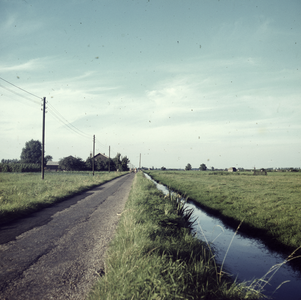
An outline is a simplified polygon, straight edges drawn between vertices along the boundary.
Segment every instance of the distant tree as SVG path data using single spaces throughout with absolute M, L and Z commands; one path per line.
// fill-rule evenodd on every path
M 108 162 L 106 162 L 99 160 L 95 160 L 94 163 L 94 170 L 97 171 L 104 171 L 108 170 Z M 88 157 L 86 160 L 85 165 L 87 170 L 92 170 L 93 157 Z
M 165 171 L 166 169 L 163 165 L 161 168 L 162 171 Z
M 36 140 L 31 140 L 25 143 L 25 146 L 22 150 L 20 158 L 21 158 L 20 162 L 22 163 L 26 163 L 41 164 L 42 152 L 42 145 L 40 141 Z M 50 161 L 53 159 L 52 156 L 48 155 L 44 157 L 44 165 L 46 165 L 48 161 Z
M 44 157 L 44 165 L 46 165 L 48 161 L 52 161 L 53 157 L 49 155 L 48 155 Z
M 114 157 L 116 158 L 113 158 L 113 162 L 116 169 L 116 170 L 120 170 L 121 172 L 121 155 L 120 153 L 116 153 L 118 154 Z
M 121 161 L 121 165 L 122 171 L 129 171 L 128 164 L 130 161 L 127 157 L 126 155 L 125 157 L 123 157 Z
M 42 149 L 42 145 L 40 141 L 36 140 L 31 140 L 25 143 L 25 147 L 22 150 L 20 158 L 21 158 L 21 163 L 28 163 L 41 164 Z
M 117 169 L 120 171 L 129 171 L 128 164 L 130 161 L 126 156 L 122 158 L 120 153 L 118 153 L 114 159 L 111 159 L 111 158 L 106 161 L 99 160 L 95 160 L 94 170 L 99 171 L 108 171 L 109 169 L 109 164 L 110 166 L 110 171 L 116 171 Z M 92 164 L 93 158 L 89 157 L 86 160 L 85 165 L 88 171 L 92 169 Z
M 17 159 L 2 159 L 1 162 L 3 164 L 16 163 L 18 163 L 21 162 Z
M 88 157 L 85 162 L 86 169 L 88 170 L 92 170 L 92 158 L 90 157 Z
M 64 158 L 59 161 L 59 169 L 69 171 L 79 171 L 84 170 L 86 169 L 86 165 L 84 161 L 80 158 L 76 158 L 72 156 L 69 156 Z
M 115 165 L 113 159 L 110 158 L 109 161 L 106 162 L 108 171 L 109 169 L 109 164 L 110 166 L 110 171 L 116 171 L 117 170 Z
M 207 169 L 206 165 L 205 164 L 201 164 L 199 170 L 202 171 L 206 171 Z
M 128 156 L 126 156 L 121 159 L 121 154 L 119 153 L 118 152 L 116 156 L 113 160 L 116 170 L 118 169 L 120 171 L 127 171 L 129 170 L 128 165 L 128 163 L 131 161 L 126 157 Z
M 189 162 L 185 168 L 186 171 L 193 169 L 192 168 L 190 163 Z

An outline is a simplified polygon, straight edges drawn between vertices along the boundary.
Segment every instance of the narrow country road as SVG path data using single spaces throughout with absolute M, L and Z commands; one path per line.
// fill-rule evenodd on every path
M 95 281 L 104 271 L 104 255 L 116 228 L 119 218 L 129 194 L 135 174 L 127 174 L 86 192 L 33 214 L 28 217 L 5 226 L 0 226 L 0 299 L 29 299 L 33 300 L 38 299 L 85 299 Z

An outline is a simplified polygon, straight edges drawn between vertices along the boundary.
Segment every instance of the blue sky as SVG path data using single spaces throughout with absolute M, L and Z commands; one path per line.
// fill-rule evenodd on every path
M 0 0 L 0 77 L 33 94 L 28 94 L 0 79 L 0 110 L 1 138 L 0 158 L 19 158 L 26 141 L 41 140 L 42 113 L 40 109 L 41 97 L 46 97 L 47 102 L 46 127 L 46 154 L 52 155 L 55 161 L 66 156 L 72 155 L 86 159 L 92 150 L 92 136 L 96 134 L 96 152 L 107 153 L 110 145 L 112 157 L 118 152 L 127 155 L 133 165 L 138 166 L 140 152 L 143 166 L 150 167 L 185 168 L 188 162 L 196 169 L 204 162 L 208 167 L 222 168 L 231 167 L 257 168 L 266 167 L 301 167 L 301 34 L 301 1 L 253 1 L 199 0 L 99 1 L 77 0 L 63 1 Z

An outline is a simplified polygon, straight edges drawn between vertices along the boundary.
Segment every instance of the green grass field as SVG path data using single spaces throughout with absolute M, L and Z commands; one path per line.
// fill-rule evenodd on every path
M 179 203 L 177 198 L 164 196 L 151 181 L 146 179 L 140 171 L 136 176 L 127 202 L 119 222 L 116 234 L 107 252 L 105 266 L 105 273 L 91 291 L 89 300 L 104 299 L 108 300 L 131 299 L 212 299 L 260 299 L 261 295 L 244 284 L 233 283 L 225 273 L 219 274 L 219 268 L 216 264 L 213 255 L 208 249 L 207 245 L 191 235 L 191 224 L 188 211 L 183 211 L 183 204 Z
M 65 172 L 45 173 L 45 179 L 41 181 L 41 175 L 38 173 L 0 173 L 0 224 L 16 219 L 38 210 L 51 204 L 81 192 L 108 181 L 125 173 L 109 172 L 96 172 L 94 177 L 91 172 Z
M 289 248 L 295 249 L 301 246 L 301 173 L 281 173 L 271 172 L 266 176 L 254 176 L 250 173 L 244 173 L 185 171 L 171 172 L 173 171 L 147 171 L 153 178 L 197 203 L 210 209 L 214 212 L 220 214 L 225 217 L 236 226 L 239 222 L 243 220 L 246 230 L 269 239 L 269 243 L 279 246 L 284 245 Z

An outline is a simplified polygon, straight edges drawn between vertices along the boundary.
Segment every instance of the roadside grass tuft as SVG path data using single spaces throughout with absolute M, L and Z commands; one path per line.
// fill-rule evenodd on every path
M 216 265 L 213 254 L 205 243 L 200 241 L 191 234 L 191 226 L 194 220 L 191 219 L 191 211 L 186 211 L 176 196 L 170 195 L 166 197 L 156 189 L 155 185 L 145 178 L 142 173 L 137 173 L 125 209 L 121 215 L 116 234 L 110 245 L 106 257 L 104 274 L 92 290 L 89 296 L 89 300 L 102 299 L 210 299 L 260 299 L 262 295 L 244 283 L 240 284 L 232 280 L 226 274 L 219 276 L 220 267 Z

